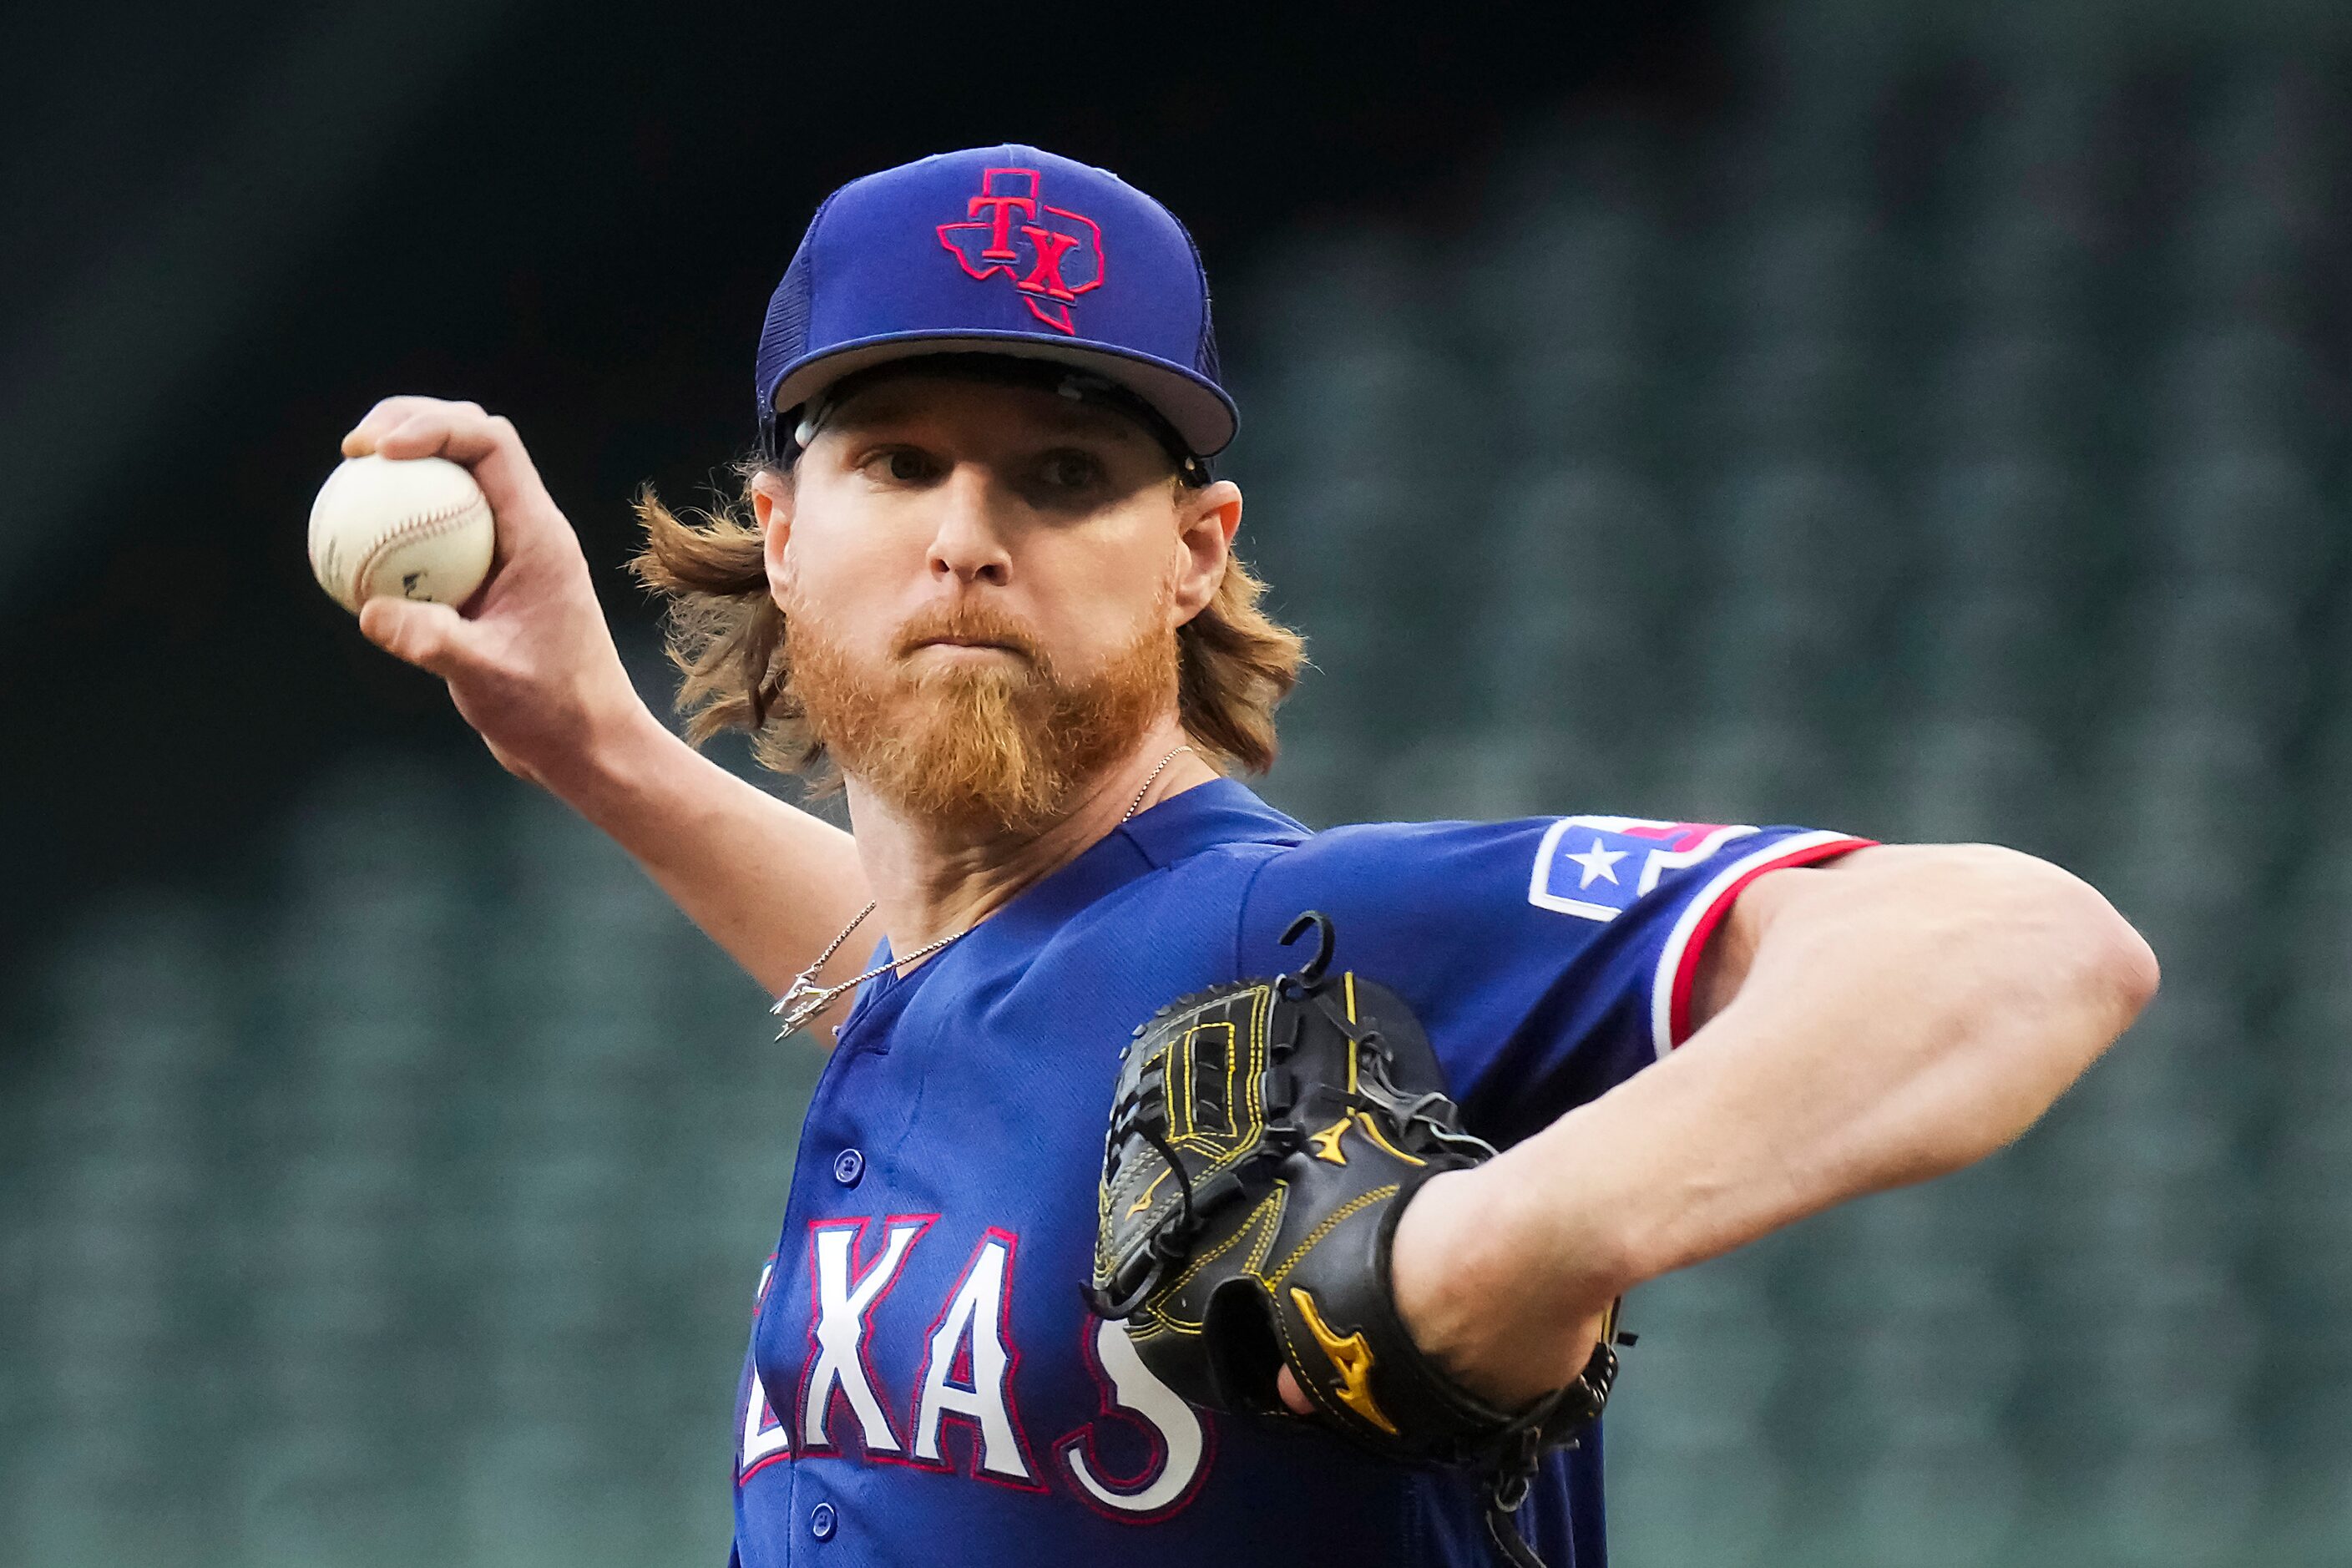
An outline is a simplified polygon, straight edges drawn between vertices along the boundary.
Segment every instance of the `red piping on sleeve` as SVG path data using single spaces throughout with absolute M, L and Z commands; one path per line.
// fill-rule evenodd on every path
M 1770 871 L 1822 862 L 1863 847 L 1874 847 L 1876 841 L 1855 837 L 1842 837 L 1824 843 L 1809 844 L 1747 868 L 1715 893 L 1685 938 L 1669 992 L 1668 1029 L 1670 1048 L 1677 1047 L 1690 1037 L 1689 1013 L 1697 968 L 1710 935 L 1739 895 L 1756 879 Z

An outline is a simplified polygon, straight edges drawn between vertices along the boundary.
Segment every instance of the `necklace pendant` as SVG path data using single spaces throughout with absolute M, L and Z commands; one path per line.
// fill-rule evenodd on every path
M 782 998 L 774 1004 L 771 1011 L 780 1016 L 781 1026 L 777 1039 L 780 1043 L 803 1027 L 834 999 L 835 992 L 813 984 L 809 974 L 797 976 Z

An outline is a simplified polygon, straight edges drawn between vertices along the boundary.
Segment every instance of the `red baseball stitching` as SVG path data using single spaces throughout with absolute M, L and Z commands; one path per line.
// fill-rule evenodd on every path
M 486 499 L 476 497 L 451 510 L 411 520 L 377 542 L 363 557 L 349 580 L 348 588 L 358 608 L 361 591 L 372 574 L 376 563 L 394 546 L 432 533 L 445 525 L 464 519 L 478 505 L 486 511 L 489 510 Z

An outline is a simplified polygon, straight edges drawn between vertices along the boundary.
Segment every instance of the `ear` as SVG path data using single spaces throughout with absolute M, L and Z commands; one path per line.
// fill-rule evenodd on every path
M 789 479 L 773 471 L 764 470 L 755 475 L 751 484 L 752 512 L 763 537 L 763 556 L 771 585 L 781 582 L 785 547 L 789 540 L 793 517 L 793 489 Z
M 1230 560 L 1232 543 L 1242 516 L 1243 498 L 1237 486 L 1227 480 L 1218 480 L 1198 490 L 1181 489 L 1177 496 L 1180 511 L 1178 577 L 1173 599 L 1178 626 L 1195 618 L 1213 600 Z

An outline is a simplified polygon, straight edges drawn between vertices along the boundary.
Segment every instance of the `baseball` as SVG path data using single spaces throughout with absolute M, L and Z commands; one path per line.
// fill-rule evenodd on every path
M 436 456 L 398 461 L 371 455 L 347 459 L 324 481 L 311 508 L 308 537 L 309 557 L 319 584 L 339 603 L 353 614 L 371 597 L 389 595 L 458 605 L 473 595 L 488 574 L 493 556 L 495 529 L 491 510 L 468 469 Z

